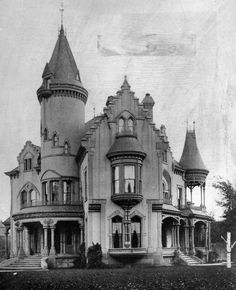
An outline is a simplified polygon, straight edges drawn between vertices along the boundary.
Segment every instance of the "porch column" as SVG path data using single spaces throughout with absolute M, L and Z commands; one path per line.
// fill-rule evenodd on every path
M 207 226 L 204 227 L 205 233 L 205 249 L 208 249 L 208 241 L 207 234 L 208 230 L 207 232 Z
M 208 226 L 208 248 L 210 251 L 211 247 L 211 224 L 209 221 Z
M 201 199 L 201 203 L 200 205 L 201 209 L 203 205 L 202 190 L 202 183 L 200 186 L 200 193 L 201 197 L 200 195 Z
M 205 183 L 203 186 L 203 204 L 205 208 Z
M 44 247 L 43 254 L 44 256 L 48 256 L 48 226 L 43 226 L 44 232 Z
M 194 230 L 195 226 L 193 225 L 191 225 L 190 228 L 190 235 L 191 239 L 190 244 L 190 254 L 193 255 L 195 254 L 195 250 L 194 239 Z
M 188 253 L 189 243 L 189 228 L 186 224 L 184 227 L 184 250 L 186 254 Z
M 30 238 L 29 229 L 27 228 L 25 228 L 26 236 L 26 251 L 25 252 L 27 256 L 30 255 Z
M 56 254 L 54 240 L 54 235 L 55 231 L 54 233 L 56 227 L 55 225 L 51 225 L 50 227 L 51 233 L 51 246 L 49 255 L 54 255 Z
M 9 230 L 10 229 L 6 229 L 5 232 L 5 258 L 8 259 L 9 257 L 8 241 Z
M 181 249 L 180 248 L 180 226 L 178 223 L 176 226 L 176 238 L 177 242 L 176 240 L 177 244 L 176 247 L 177 245 L 177 250 Z
M 40 230 L 40 235 L 41 241 L 40 239 L 41 244 L 40 242 L 41 248 L 41 252 L 40 250 L 41 254 L 43 254 L 44 244 L 44 232 L 42 227 Z
M 191 199 L 191 205 L 192 203 L 192 187 L 190 187 L 190 191 Z
M 20 237 L 20 242 L 18 256 L 19 258 L 23 258 L 25 255 L 25 253 L 23 247 L 23 228 L 22 226 L 18 228 L 19 233 Z

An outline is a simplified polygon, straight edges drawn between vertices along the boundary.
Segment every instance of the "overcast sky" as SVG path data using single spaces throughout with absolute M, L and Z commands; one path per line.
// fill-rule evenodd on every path
M 174 158 L 179 162 L 184 144 L 187 118 L 191 122 L 196 120 L 196 131 L 198 146 L 205 164 L 210 171 L 206 195 L 208 209 L 218 217 L 220 213 L 215 204 L 216 193 L 211 187 L 214 176 L 220 175 L 235 182 L 236 170 L 236 103 L 236 1 L 232 0 L 219 1 L 215 0 L 164 0 L 128 0 L 113 1 L 109 0 L 64 0 L 64 25 L 70 45 L 79 69 L 83 84 L 90 94 L 86 108 L 86 120 L 93 116 L 93 106 L 97 115 L 101 113 L 106 101 L 107 96 L 115 94 L 122 84 L 124 75 L 127 75 L 132 90 L 141 101 L 147 92 L 151 94 L 155 101 L 154 118 L 157 127 L 165 123 Z M 3 173 L 17 167 L 17 157 L 27 140 L 31 140 L 35 145 L 40 145 L 39 131 L 40 125 L 40 107 L 35 93 L 41 84 L 41 76 L 46 62 L 50 59 L 57 37 L 60 20 L 60 1 L 50 0 L 0 0 L 0 96 L 1 100 L 0 113 L 0 130 L 1 134 L 0 151 L 0 219 L 8 218 L 10 206 L 10 180 Z

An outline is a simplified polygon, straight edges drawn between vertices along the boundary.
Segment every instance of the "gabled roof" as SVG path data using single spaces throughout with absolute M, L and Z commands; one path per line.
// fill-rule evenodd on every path
M 52 83 L 63 83 L 76 85 L 82 87 L 79 71 L 78 69 L 72 53 L 68 42 L 66 36 L 65 37 L 63 26 L 61 26 L 61 29 L 54 49 L 50 60 L 46 65 L 43 73 L 43 77 L 47 74 L 52 74 L 53 76 Z
M 184 169 L 189 170 L 195 169 L 199 170 L 203 170 L 208 171 L 203 161 L 198 148 L 196 139 L 195 130 L 187 130 L 186 135 L 185 143 L 182 155 L 179 163 Z

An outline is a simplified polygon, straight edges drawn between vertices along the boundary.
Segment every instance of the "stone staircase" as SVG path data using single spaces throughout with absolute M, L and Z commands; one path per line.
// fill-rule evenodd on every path
M 34 256 L 30 256 L 23 258 L 25 259 L 16 259 L 16 258 L 3 261 L 4 262 L 0 263 L 0 270 L 8 271 L 24 271 L 41 270 L 41 256 L 39 255 L 32 255 Z
M 193 266 L 201 264 L 203 264 L 203 261 L 198 258 L 194 256 L 194 257 L 189 256 L 181 252 L 179 253 L 179 257 L 186 265 L 191 266 Z

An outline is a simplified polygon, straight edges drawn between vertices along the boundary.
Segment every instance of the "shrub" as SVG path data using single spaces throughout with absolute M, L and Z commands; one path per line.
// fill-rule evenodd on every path
M 213 251 L 210 251 L 209 254 L 208 262 L 210 263 L 217 262 L 218 256 L 217 252 Z
M 88 248 L 87 255 L 88 262 L 87 267 L 90 268 L 101 268 L 102 266 L 102 252 L 101 245 L 98 243 L 94 244 L 93 242 L 93 245 Z
M 86 264 L 85 248 L 85 243 L 82 243 L 79 247 L 78 257 L 79 255 L 78 259 L 76 259 L 75 263 L 75 267 L 78 268 L 85 268 Z
M 203 259 L 204 257 L 204 253 L 200 250 L 196 250 L 196 252 L 195 256 L 199 258 L 199 259 Z

